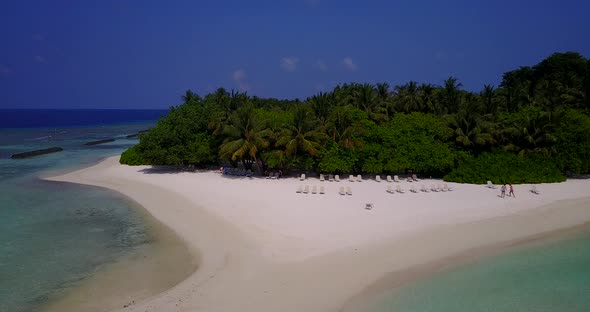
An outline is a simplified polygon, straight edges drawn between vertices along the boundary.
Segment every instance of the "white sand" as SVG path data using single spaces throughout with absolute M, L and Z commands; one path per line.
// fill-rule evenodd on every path
M 579 225 L 590 220 L 590 210 L 584 200 L 561 203 L 557 201 L 585 198 L 589 195 L 590 180 L 572 180 L 564 183 L 536 185 L 542 195 L 531 194 L 529 185 L 515 185 L 516 198 L 499 198 L 500 191 L 477 185 L 449 184 L 455 191 L 434 193 L 410 193 L 408 187 L 443 183 L 429 180 L 412 183 L 377 182 L 366 178 L 363 182 L 321 182 L 314 177 L 302 182 L 294 178 L 275 180 L 226 177 L 213 172 L 181 173 L 168 173 L 144 167 L 120 166 L 117 157 L 112 157 L 95 166 L 51 179 L 106 187 L 120 192 L 134 199 L 155 217 L 175 231 L 189 245 L 190 251 L 202 261 L 198 271 L 168 291 L 137 303 L 124 311 L 337 311 L 350 298 L 390 272 L 403 270 L 458 254 L 476 248 L 519 239 L 540 233 Z M 325 185 L 326 194 L 296 194 L 299 185 Z M 388 185 L 399 185 L 406 189 L 406 194 L 390 194 L 385 191 Z M 337 193 L 340 186 L 352 186 L 353 196 L 342 196 Z M 364 210 L 366 202 L 375 205 L 372 210 Z

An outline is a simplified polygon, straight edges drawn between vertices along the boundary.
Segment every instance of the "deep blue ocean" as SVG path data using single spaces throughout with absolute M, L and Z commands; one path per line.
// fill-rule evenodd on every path
M 0 128 L 34 128 L 45 127 L 49 128 L 56 127 L 89 126 L 123 124 L 134 123 L 157 120 L 161 116 L 167 112 L 167 110 L 162 110 L 112 109 L 104 110 L 106 109 L 0 109 Z
M 139 141 L 125 137 L 153 126 L 158 118 L 165 114 L 167 110 L 0 110 L 0 312 L 38 311 L 41 306 L 75 286 L 102 266 L 116 261 L 134 249 L 150 243 L 150 237 L 141 215 L 132 208 L 132 202 L 120 195 L 100 188 L 56 182 L 45 181 L 39 178 L 92 165 L 105 157 L 116 155 Z M 65 151 L 24 159 L 10 159 L 11 154 L 54 146 L 62 147 Z M 84 142 L 113 137 L 115 142 L 93 146 L 85 146 Z

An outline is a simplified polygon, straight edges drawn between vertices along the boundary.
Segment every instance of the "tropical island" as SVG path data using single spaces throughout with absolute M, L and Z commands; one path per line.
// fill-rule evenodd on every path
M 187 91 L 180 106 L 174 107 L 149 131 L 139 134 L 140 142 L 119 156 L 107 158 L 93 166 L 47 179 L 109 188 L 129 197 L 179 237 L 187 252 L 166 251 L 161 257 L 171 261 L 165 271 L 183 267 L 172 263 L 192 263 L 181 282 L 169 280 L 169 275 L 140 270 L 144 257 L 103 272 L 85 282 L 85 286 L 52 305 L 48 311 L 80 310 L 89 311 L 328 311 L 373 311 L 372 306 L 383 306 L 380 297 L 422 280 L 435 279 L 440 272 L 514 250 L 568 239 L 587 232 L 590 216 L 588 193 L 589 179 L 567 178 L 589 172 L 590 120 L 588 114 L 588 60 L 576 53 L 554 54 L 541 63 L 506 73 L 498 90 L 488 85 L 481 94 L 465 91 L 454 77 L 441 86 L 419 85 L 413 82 L 389 90 L 388 85 L 346 84 L 303 101 L 263 99 L 221 89 L 203 97 Z M 485 270 L 489 273 L 464 285 L 468 288 L 490 286 L 489 297 L 499 287 L 507 290 L 498 300 L 517 308 L 536 306 L 541 299 L 518 295 L 531 289 L 522 284 L 536 280 L 508 271 Z M 216 170 L 219 166 L 232 167 L 231 171 L 306 173 L 307 177 L 278 179 L 225 175 Z M 418 175 L 421 181 L 379 181 L 375 176 L 382 174 Z M 504 194 L 478 183 L 514 183 L 515 194 Z M 364 179 L 321 180 L 320 173 L 364 175 Z M 493 286 L 490 274 L 517 278 L 509 286 Z M 539 257 L 526 262 L 525 266 L 546 268 Z M 579 284 L 575 284 L 562 297 L 579 296 Z M 433 185 L 432 189 L 417 190 L 417 186 Z M 150 283 L 141 282 L 136 276 L 149 278 Z M 184 170 L 193 167 L 207 170 Z
M 368 84 L 351 83 L 339 85 L 329 92 L 321 92 L 303 100 L 280 100 L 253 96 L 220 88 L 202 97 L 188 90 L 182 98 L 183 104 L 175 107 L 148 132 L 141 134 L 139 143 L 122 154 L 121 163 L 131 165 L 162 165 L 208 167 L 223 165 L 242 168 L 263 174 L 269 171 L 370 174 L 395 173 L 416 173 L 423 176 L 443 177 L 445 181 L 480 184 L 490 180 L 494 183 L 535 183 L 564 181 L 567 176 L 587 174 L 590 170 L 590 60 L 576 52 L 554 53 L 534 66 L 526 66 L 504 73 L 500 86 L 484 85 L 480 93 L 463 90 L 461 82 L 456 77 L 449 77 L 440 86 L 412 81 L 392 87 L 388 83 Z

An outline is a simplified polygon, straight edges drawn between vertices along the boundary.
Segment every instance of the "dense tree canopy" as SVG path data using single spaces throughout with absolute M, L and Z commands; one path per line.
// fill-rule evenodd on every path
M 331 173 L 415 173 L 437 176 L 447 175 L 448 180 L 479 183 L 489 180 L 510 180 L 514 182 L 560 181 L 564 174 L 584 174 L 590 172 L 590 98 L 590 61 L 576 52 L 555 53 L 535 66 L 524 66 L 504 74 L 500 86 L 484 85 L 480 92 L 465 91 L 459 78 L 449 77 L 438 86 L 411 81 L 397 86 L 381 83 L 375 85 L 351 83 L 338 85 L 330 92 L 317 93 L 303 101 L 259 98 L 221 88 L 203 98 L 189 90 L 181 97 L 183 104 L 170 109 L 169 114 L 147 133 L 140 136 L 140 143 L 122 155 L 122 163 L 187 166 L 203 166 L 223 164 L 257 170 L 260 174 L 268 170 L 298 171 L 309 170 Z M 537 171 L 536 175 L 524 175 L 522 168 Z M 506 174 L 506 170 L 517 173 L 518 177 Z

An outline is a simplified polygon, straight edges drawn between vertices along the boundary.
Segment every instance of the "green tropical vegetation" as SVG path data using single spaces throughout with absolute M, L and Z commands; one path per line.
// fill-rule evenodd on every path
M 475 183 L 495 182 L 528 183 L 564 181 L 565 176 L 590 173 L 590 60 L 575 52 L 553 54 L 534 66 L 525 66 L 505 73 L 499 86 L 484 85 L 479 93 L 465 90 L 457 77 L 448 77 L 440 86 L 410 81 L 402 85 L 349 83 L 336 86 L 332 91 L 315 94 L 304 100 L 282 100 L 262 98 L 221 88 L 202 97 L 189 90 L 181 97 L 182 104 L 174 107 L 148 132 L 141 135 L 139 144 L 122 154 L 121 163 L 132 165 L 144 164 L 204 167 L 218 165 L 246 168 L 262 174 L 268 171 L 342 173 L 365 174 L 394 173 L 417 173 L 424 176 L 443 177 L 448 181 Z

